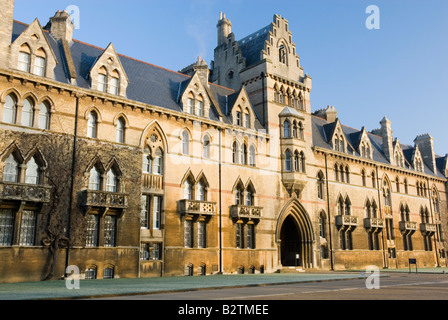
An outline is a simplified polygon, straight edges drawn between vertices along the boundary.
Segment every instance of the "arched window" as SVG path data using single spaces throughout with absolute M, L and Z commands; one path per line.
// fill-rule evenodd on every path
M 189 155 L 190 153 L 190 136 L 187 130 L 184 130 L 182 134 L 182 154 L 185 155 Z
M 125 139 L 125 120 L 121 117 L 117 120 L 116 133 L 116 142 L 120 143 L 124 143 Z
M 3 112 L 3 121 L 7 123 L 14 124 L 16 123 L 17 109 L 17 99 L 12 95 L 8 95 L 5 102 Z
M 284 138 L 290 138 L 291 136 L 291 125 L 289 121 L 290 120 L 286 120 L 284 123 Z
M 337 206 L 338 204 L 338 215 L 343 215 L 344 213 L 344 201 L 341 195 L 338 199 Z
M 30 72 L 31 54 L 31 50 L 29 46 L 27 44 L 23 44 L 20 49 L 19 53 L 18 62 L 18 70 L 26 72 Z
M 202 95 L 198 95 L 198 97 L 196 99 L 196 115 L 203 117 L 204 115 L 204 103 Z
M 184 184 L 184 199 L 188 200 L 192 200 L 193 195 L 193 191 L 192 189 L 193 187 L 191 182 L 187 179 Z
M 203 181 L 199 181 L 197 185 L 197 189 L 196 200 L 201 201 L 206 201 L 206 189 L 205 185 Z
M 100 190 L 101 176 L 100 172 L 99 171 L 95 165 L 90 171 L 89 182 L 89 190 L 98 191 Z
M 47 56 L 45 52 L 42 48 L 41 48 L 36 51 L 36 53 L 34 63 L 34 68 L 33 72 L 35 75 L 44 77 L 45 75 Z
M 254 146 L 251 146 L 249 152 L 249 165 L 253 167 L 257 166 L 256 165 L 256 151 Z
M 285 171 L 290 172 L 292 171 L 292 163 L 291 158 L 292 156 L 290 151 L 288 150 L 286 150 L 285 155 Z
M 107 173 L 106 187 L 106 191 L 109 192 L 113 192 L 113 193 L 117 192 L 117 176 L 113 169 L 111 168 Z
M 21 116 L 21 124 L 24 126 L 31 127 L 33 126 L 34 112 L 34 105 L 33 101 L 29 99 L 25 99 L 23 103 L 22 111 Z
M 282 63 L 286 64 L 287 63 L 286 50 L 283 44 L 282 44 L 279 49 L 279 62 Z
M 240 183 L 239 183 L 236 188 L 235 191 L 235 204 L 238 205 L 242 205 L 244 200 L 243 196 L 244 194 L 244 186 Z
M 345 147 L 344 138 L 342 137 L 341 136 L 339 141 L 340 145 L 339 150 L 341 152 L 345 152 Z
M 203 158 L 209 159 L 210 157 L 210 137 L 207 135 L 205 135 L 203 139 Z
M 119 93 L 119 88 L 120 84 L 119 79 L 119 74 L 117 70 L 114 70 L 111 74 L 109 86 L 109 93 L 116 95 L 120 94 Z
M 365 210 L 365 217 L 369 219 L 373 218 L 372 217 L 372 212 L 371 210 L 372 208 L 369 200 L 366 201 Z
M 345 169 L 345 181 L 346 183 L 350 183 L 350 171 L 348 166 L 346 166 Z
M 90 138 L 97 138 L 97 127 L 98 117 L 96 113 L 97 112 L 92 111 L 89 115 L 87 126 L 87 136 Z
M 39 183 L 40 173 L 40 169 L 37 163 L 36 164 L 35 157 L 31 158 L 27 164 L 27 167 L 25 175 L 25 183 L 28 184 L 38 185 Z
M 238 144 L 235 140 L 235 142 L 233 142 L 232 149 L 232 160 L 234 164 L 237 164 L 239 159 L 238 160 L 239 154 L 239 149 Z
M 253 206 L 255 205 L 254 200 L 255 199 L 254 197 L 255 191 L 250 184 L 246 191 L 245 196 L 245 205 L 248 206 Z
M 163 151 L 159 148 L 158 148 L 155 153 L 155 155 L 153 163 L 153 174 L 158 175 L 162 175 L 163 173 Z
M 6 182 L 11 182 L 16 183 L 18 182 L 19 164 L 17 160 L 15 158 L 13 154 L 10 154 L 6 160 L 5 161 L 5 166 L 3 172 L 3 181 Z
M 98 75 L 97 90 L 104 92 L 107 92 L 107 70 L 103 67 L 102 66 L 99 70 Z
M 297 151 L 295 151 L 294 156 L 294 171 L 299 172 L 300 172 L 300 159 L 299 152 Z
M 194 114 L 194 94 L 191 92 L 188 93 L 187 102 L 187 112 L 191 114 Z
M 244 127 L 249 128 L 250 128 L 250 116 L 249 111 L 246 107 L 244 114 Z
M 338 164 L 336 164 L 334 165 L 335 181 L 339 181 L 339 168 Z
M 374 171 L 372 171 L 371 177 L 372 183 L 372 187 L 375 188 L 376 188 L 376 176 Z
M 302 150 L 299 155 L 300 161 L 300 172 L 305 173 L 306 171 L 306 161 L 305 154 Z
M 325 184 L 324 175 L 322 171 L 319 171 L 317 178 L 317 191 L 318 199 L 324 199 L 324 188 Z
M 147 174 L 151 174 L 152 172 L 152 160 L 149 148 L 145 148 L 143 156 L 143 163 L 142 172 Z
M 38 127 L 39 129 L 48 130 L 50 126 L 50 109 L 47 103 L 46 102 L 42 102 L 44 103 L 41 103 L 39 108 Z
M 366 186 L 366 173 L 364 169 L 363 168 L 361 172 L 362 184 L 364 186 Z
M 303 123 L 300 121 L 298 124 L 298 138 L 302 140 L 304 140 L 304 130 Z
M 242 145 L 241 152 L 241 164 L 246 165 L 247 165 L 248 154 L 247 150 L 247 146 L 244 142 Z
M 351 202 L 348 196 L 345 201 L 345 209 L 344 214 L 347 215 L 351 215 Z
M 337 134 L 334 139 L 333 145 L 333 149 L 336 151 L 340 151 L 340 149 L 339 138 Z
M 242 122 L 242 111 L 240 107 L 238 105 L 236 112 L 236 116 L 235 123 L 237 126 L 241 126 Z

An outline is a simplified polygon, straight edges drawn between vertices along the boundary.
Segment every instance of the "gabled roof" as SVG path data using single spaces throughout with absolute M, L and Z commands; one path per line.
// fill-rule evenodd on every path
M 331 141 L 337 122 L 329 122 L 326 120 L 317 116 L 311 116 L 312 126 L 313 146 L 329 150 L 333 150 Z M 372 145 L 373 151 L 373 161 L 385 164 L 390 164 L 390 163 L 385 156 L 383 150 L 383 141 L 381 137 L 366 131 Z M 353 146 L 357 146 L 356 142 L 361 138 L 362 130 L 358 130 L 341 124 L 344 133 L 347 138 L 352 145 Z M 416 148 L 408 145 L 400 144 L 402 150 L 406 161 L 409 163 L 413 163 L 413 159 Z M 424 173 L 437 176 L 438 177 L 445 177 L 442 169 L 437 171 L 436 175 L 424 162 Z M 436 161 L 438 168 L 443 169 L 443 166 L 448 162 L 448 154 L 444 157 L 436 156 Z M 348 153 L 349 155 L 360 156 L 358 152 Z
M 175 111 L 182 112 L 182 109 L 178 99 L 179 95 L 179 90 L 187 86 L 191 77 L 187 75 L 173 71 L 123 55 L 118 54 L 121 63 L 125 71 L 129 81 L 127 89 L 126 97 L 131 100 L 146 104 L 160 107 Z M 104 54 L 105 49 L 94 46 L 74 39 L 70 46 L 70 51 L 77 76 L 74 85 L 86 89 L 91 89 L 89 74 L 96 61 Z M 227 97 L 236 94 L 234 90 L 210 83 L 209 87 L 207 91 L 212 101 L 217 104 L 212 107 L 213 112 L 210 112 L 210 119 L 218 121 L 221 114 L 223 123 L 230 123 L 223 111 L 225 109 Z M 63 48 L 53 36 L 47 31 L 43 31 L 53 51 L 58 62 L 64 62 L 64 63 L 58 63 L 55 69 L 54 80 L 62 83 L 71 84 L 71 77 L 65 63 L 64 56 L 65 57 Z M 15 21 L 14 23 L 12 41 L 18 38 L 26 29 L 28 25 Z
M 272 23 L 265 27 L 238 41 L 238 47 L 241 51 L 242 55 L 246 62 L 246 67 L 248 67 L 255 64 L 261 60 L 261 53 L 265 48 L 265 42 L 268 40 L 269 32 L 271 29 Z

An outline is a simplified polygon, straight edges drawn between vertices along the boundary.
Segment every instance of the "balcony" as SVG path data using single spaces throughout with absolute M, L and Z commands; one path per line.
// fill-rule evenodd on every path
M 142 181 L 142 186 L 144 190 L 144 192 L 156 192 L 158 191 L 162 192 L 163 190 L 163 176 L 161 175 L 147 174 L 143 174 Z
M 178 209 L 180 214 L 185 215 L 193 215 L 212 216 L 216 214 L 216 204 L 215 202 L 211 202 L 195 200 L 191 200 L 183 199 L 185 200 L 180 200 L 178 205 L 179 205 Z
M 358 225 L 358 217 L 349 215 L 339 215 L 335 217 L 336 219 L 336 225 L 340 228 L 348 229 L 351 228 L 353 229 L 357 227 Z
M 408 233 L 414 233 L 417 229 L 417 222 L 409 221 L 400 221 L 399 224 L 399 229 L 401 232 Z
M 431 235 L 436 233 L 437 231 L 437 225 L 435 224 L 425 223 L 421 223 L 420 226 L 420 230 L 422 233 L 423 234 L 431 234 Z
M 384 220 L 379 218 L 368 218 L 364 219 L 364 227 L 367 229 L 383 229 L 384 227 Z
M 0 200 L 21 201 L 40 203 L 46 203 L 50 202 L 51 194 L 51 187 L 49 186 L 23 184 L 6 182 L 0 182 Z
M 115 209 L 126 209 L 128 206 L 128 198 L 126 194 L 101 191 L 85 190 L 83 194 L 82 204 L 86 207 L 112 208 Z
M 230 207 L 230 214 L 231 218 L 239 219 L 243 219 L 243 218 L 251 220 L 256 219 L 260 219 L 262 215 L 262 207 L 245 206 L 241 205 L 234 205 Z
M 386 218 L 392 218 L 392 208 L 389 206 L 384 206 L 384 214 Z

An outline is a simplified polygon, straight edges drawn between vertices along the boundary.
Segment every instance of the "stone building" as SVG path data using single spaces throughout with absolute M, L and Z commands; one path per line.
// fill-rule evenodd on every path
M 446 266 L 448 156 L 434 155 L 433 140 L 429 134 L 418 135 L 413 146 L 401 144 L 393 134 L 391 122 L 385 116 L 377 130 L 356 130 L 343 124 L 334 107 L 312 111 L 310 101 L 312 78 L 304 72 L 286 19 L 276 15 L 267 27 L 236 41 L 230 20 L 221 14 L 217 26 L 218 43 L 210 67 L 201 58 L 178 73 L 116 53 L 113 43 L 103 49 L 73 39 L 74 26 L 67 11 L 59 11 L 43 26 L 37 19 L 28 25 L 13 20 L 14 0 L 0 0 L 0 261 L 0 282 L 31 281 L 63 277 L 67 266 L 78 266 L 82 278 L 118 278 L 227 273 L 274 273 L 295 268 L 325 270 L 364 268 L 369 265 L 385 268 L 407 267 L 410 258 L 416 259 L 421 267 Z

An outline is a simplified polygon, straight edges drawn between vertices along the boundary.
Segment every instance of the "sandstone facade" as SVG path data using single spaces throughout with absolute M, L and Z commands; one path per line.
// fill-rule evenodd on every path
M 381 268 L 407 267 L 410 258 L 416 259 L 421 267 L 445 266 L 447 245 L 447 156 L 434 155 L 432 138 L 427 134 L 417 136 L 414 146 L 402 145 L 393 134 L 392 125 L 386 117 L 380 122 L 381 128 L 369 132 L 364 128 L 356 130 L 344 125 L 333 107 L 312 111 L 310 101 L 312 78 L 304 72 L 286 19 L 275 15 L 272 23 L 237 42 L 231 30 L 231 22 L 222 14 L 218 23 L 218 44 L 210 67 L 201 59 L 179 72 L 171 71 L 118 54 L 113 45 L 100 49 L 73 39 L 73 26 L 67 13 L 58 11 L 44 27 L 36 20 L 29 25 L 13 21 L 14 0 L 0 0 L 0 257 L 0 282 L 42 280 L 52 272 L 54 278 L 64 277 L 66 266 L 76 265 L 84 278 L 150 277 L 178 275 L 206 275 L 218 273 L 242 273 L 277 272 L 287 267 L 327 270 L 360 269 L 373 264 Z

